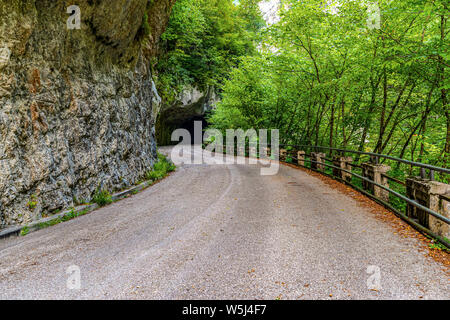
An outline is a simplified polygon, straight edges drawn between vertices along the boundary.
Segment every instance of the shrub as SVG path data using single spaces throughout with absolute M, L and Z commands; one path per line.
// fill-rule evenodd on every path
M 37 204 L 36 196 L 34 195 L 32 195 L 30 201 L 28 201 L 27 206 L 31 211 L 35 209 L 38 203 Z
M 176 166 L 171 162 L 163 155 L 162 154 L 158 154 L 158 162 L 154 164 L 153 168 L 151 171 L 147 172 L 146 177 L 148 180 L 155 181 L 159 180 L 165 177 L 168 173 L 173 172 L 176 168 Z
M 147 179 L 149 180 L 156 181 L 161 179 L 165 176 L 163 172 L 152 170 L 147 173 Z
M 145 35 L 143 36 L 147 36 L 151 33 L 151 29 L 150 26 L 148 22 L 148 14 L 146 13 L 144 13 L 142 24 L 141 26 L 142 32 Z
M 20 234 L 22 236 L 23 236 L 27 235 L 30 231 L 29 227 L 26 226 L 22 228 Z
M 111 194 L 106 190 L 97 190 L 97 191 L 93 198 L 93 202 L 97 204 L 101 207 L 109 204 L 113 202 Z

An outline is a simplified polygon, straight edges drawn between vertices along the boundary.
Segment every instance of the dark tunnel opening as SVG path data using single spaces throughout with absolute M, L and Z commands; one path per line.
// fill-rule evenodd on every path
M 172 133 L 177 129 L 186 129 L 190 134 L 190 141 L 187 143 L 203 143 L 203 133 L 208 126 L 208 119 L 210 114 L 220 100 L 213 87 L 208 87 L 203 92 L 195 88 L 187 88 L 181 92 L 175 101 L 170 104 L 164 104 L 161 109 L 155 125 L 155 129 L 156 139 L 159 146 L 170 145 L 176 145 L 180 141 L 171 141 Z M 202 125 L 202 130 L 197 141 L 194 140 L 195 122 L 200 121 Z
M 203 131 L 207 128 L 208 124 L 204 116 L 196 116 L 182 123 L 178 128 L 183 129 L 185 129 L 189 131 L 191 139 L 191 144 L 195 144 L 195 122 L 198 122 L 197 121 L 202 123 L 202 127 L 201 136 L 196 140 L 200 143 L 203 143 Z
M 187 119 L 182 122 L 172 123 L 168 122 L 159 117 L 156 126 L 156 134 L 157 142 L 159 146 L 170 145 L 175 145 L 181 142 L 181 137 L 179 141 L 171 141 L 171 137 L 174 130 L 179 129 L 184 129 L 188 131 L 190 135 L 190 141 L 187 143 L 195 144 L 195 122 L 201 122 L 202 130 L 198 139 L 199 141 L 196 143 L 203 143 L 203 134 L 208 125 L 208 123 L 205 116 L 194 116 Z

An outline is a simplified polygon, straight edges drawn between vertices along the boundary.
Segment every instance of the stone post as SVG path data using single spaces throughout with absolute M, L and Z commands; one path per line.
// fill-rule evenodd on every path
M 350 164 L 352 163 L 353 159 L 352 157 L 346 157 L 337 156 L 333 157 L 333 165 L 342 169 L 350 171 L 352 170 L 352 166 Z M 352 176 L 350 173 L 343 171 L 342 170 L 333 168 L 333 175 L 339 178 L 348 182 L 352 182 Z
M 379 184 L 384 186 L 389 187 L 389 182 L 387 178 L 382 175 L 386 174 L 391 168 L 389 166 L 381 164 L 367 163 L 362 163 L 363 171 L 363 176 Z M 363 188 L 372 192 L 374 196 L 386 202 L 389 202 L 389 192 L 369 182 L 363 180 Z
M 292 163 L 294 163 L 294 161 L 298 154 L 298 150 L 292 149 L 287 152 L 287 158 L 290 158 Z
M 312 152 L 311 155 L 311 160 L 316 162 L 311 162 L 311 168 L 314 169 L 321 171 L 324 171 L 325 167 L 323 164 L 324 163 L 324 159 L 326 155 L 325 153 L 316 152 Z
M 229 146 L 231 145 L 227 145 L 226 148 L 226 154 L 229 156 L 235 156 L 235 146 L 233 145 Z
M 280 149 L 280 159 L 278 160 L 282 161 L 286 161 L 287 155 L 287 150 L 285 149 Z
M 215 150 L 214 152 L 216 153 L 223 154 L 224 152 L 223 148 L 225 147 L 221 144 L 217 144 L 216 146 L 215 144 Z
M 262 150 L 266 152 L 265 153 L 263 156 L 263 151 L 262 153 L 260 149 L 260 158 L 270 158 L 271 154 L 271 149 L 269 147 L 265 147 L 261 149 L 264 149 Z
M 430 209 L 448 218 L 450 217 L 450 202 L 440 197 L 450 198 L 450 185 L 443 183 L 420 178 L 421 177 L 411 177 L 406 180 L 407 193 L 407 197 Z M 408 217 L 418 220 L 418 223 L 440 236 L 450 238 L 450 228 L 448 224 L 421 210 L 410 204 L 407 204 L 407 213 Z
M 298 151 L 297 153 L 298 165 L 303 166 L 305 165 L 305 153 L 306 155 L 305 151 Z

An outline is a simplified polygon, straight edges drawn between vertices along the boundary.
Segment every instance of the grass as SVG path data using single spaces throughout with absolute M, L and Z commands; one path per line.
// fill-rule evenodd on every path
M 94 196 L 92 201 L 97 204 L 101 207 L 105 206 L 112 203 L 113 202 L 111 194 L 106 190 L 102 190 L 98 189 Z
M 430 249 L 438 250 L 443 251 L 449 251 L 449 249 L 443 244 L 436 240 L 436 243 L 434 243 L 429 245 Z
M 155 163 L 152 169 L 153 170 L 148 171 L 146 175 L 147 180 L 152 180 L 150 181 L 155 182 L 162 179 L 167 176 L 170 172 L 173 172 L 176 168 L 176 166 L 171 162 L 163 155 L 158 153 L 158 162 Z
M 432 249 L 436 250 L 443 251 L 450 253 L 450 249 L 448 248 L 442 243 L 438 240 L 428 235 L 425 236 L 433 241 L 433 243 L 429 244 L 429 248 Z M 445 241 L 450 243 L 450 239 L 443 237 L 443 238 Z
M 30 201 L 28 201 L 27 206 L 31 211 L 35 209 L 37 205 L 36 195 L 32 195 Z
M 148 36 L 150 34 L 151 30 L 151 28 L 148 22 L 148 15 L 145 11 L 142 21 L 142 23 L 141 28 L 144 35 L 144 36 Z
M 59 224 L 60 223 L 65 222 L 86 214 L 90 211 L 87 209 L 77 212 L 73 209 L 72 210 L 63 216 L 53 220 L 47 222 L 41 223 L 37 225 L 37 229 L 42 229 Z
M 26 227 L 23 227 L 20 233 L 20 236 L 24 236 L 28 234 L 30 231 L 29 227 L 25 226 Z

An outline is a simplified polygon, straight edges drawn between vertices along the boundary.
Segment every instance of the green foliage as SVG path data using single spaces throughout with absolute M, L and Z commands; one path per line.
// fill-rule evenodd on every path
M 170 173 L 176 170 L 176 166 L 171 162 L 163 155 L 158 153 L 158 162 L 155 163 L 152 169 L 153 170 L 148 171 L 146 175 L 147 180 L 150 180 L 154 182 L 162 179 Z
M 88 213 L 90 211 L 87 209 L 77 212 L 73 209 L 71 211 L 66 214 L 62 217 L 61 218 L 61 222 L 65 222 L 84 215 Z
M 27 204 L 27 205 L 30 210 L 35 210 L 33 209 L 37 206 L 37 202 L 35 201 L 29 201 Z
M 445 245 L 436 239 L 435 239 L 430 236 L 426 235 L 426 237 L 432 240 L 432 242 L 433 243 L 429 244 L 429 248 L 432 249 L 441 251 L 445 251 L 448 253 L 450 253 L 450 249 Z M 450 243 L 450 239 L 446 237 L 443 237 L 443 240 L 448 243 Z
M 60 218 L 56 218 L 58 219 L 54 219 L 47 222 L 40 223 L 37 225 L 37 229 L 43 229 L 52 226 L 56 225 L 62 222 Z
M 142 17 L 142 23 L 136 34 L 136 37 L 135 37 L 138 41 L 142 41 L 146 39 L 147 39 L 151 32 L 151 28 L 149 24 L 148 19 L 149 19 L 147 11 L 145 11 Z
M 433 249 L 443 251 L 449 251 L 449 249 L 443 244 L 437 241 L 436 242 L 429 245 L 430 248 Z
M 151 30 L 150 26 L 148 22 L 148 15 L 146 12 L 143 17 L 142 26 L 141 25 L 142 33 L 146 36 L 148 36 L 150 34 Z
M 367 25 L 368 18 L 367 5 L 358 1 L 339 1 L 337 14 L 325 9 L 318 0 L 286 0 L 280 14 L 282 21 L 263 30 L 263 39 L 260 50 L 242 58 L 240 64 L 224 82 L 221 102 L 209 119 L 213 127 L 223 130 L 227 128 L 279 128 L 282 143 L 333 146 L 344 147 L 350 149 L 382 153 L 441 166 L 450 166 L 450 109 L 448 105 L 447 89 L 450 85 L 448 28 L 447 23 L 449 14 L 444 1 L 420 0 L 380 0 L 381 18 L 381 29 L 370 29 Z M 403 174 L 417 174 L 406 166 L 400 166 Z M 448 177 L 437 176 L 440 181 L 447 181 Z
M 81 211 L 77 212 L 73 209 L 67 213 L 63 216 L 49 221 L 47 222 L 41 223 L 37 225 L 37 229 L 42 229 L 59 224 L 60 223 L 68 221 L 81 216 L 85 215 L 89 213 L 89 209 L 85 209 Z
M 30 210 L 34 210 L 36 207 L 38 203 L 35 195 L 32 195 L 30 201 L 28 201 L 27 206 L 29 209 Z
M 232 0 L 178 0 L 174 6 L 168 27 L 162 38 L 163 54 L 160 58 L 157 66 L 158 74 L 157 87 L 164 101 L 170 103 L 181 89 L 189 84 L 205 90 L 208 86 L 218 86 L 227 78 L 231 68 L 236 67 L 243 55 L 254 54 L 258 30 L 265 24 L 257 8 L 258 1 L 252 0 L 247 0 L 236 3 Z
M 20 236 L 24 236 L 28 234 L 30 231 L 29 227 L 27 226 L 26 226 L 22 228 L 20 234 Z
M 97 204 L 101 207 L 105 206 L 112 203 L 113 202 L 111 194 L 106 190 L 102 190 L 98 189 L 93 198 L 92 202 Z
M 157 181 L 161 179 L 165 176 L 163 172 L 158 171 L 154 170 L 150 170 L 152 171 L 148 171 L 146 177 L 147 179 L 153 181 Z

